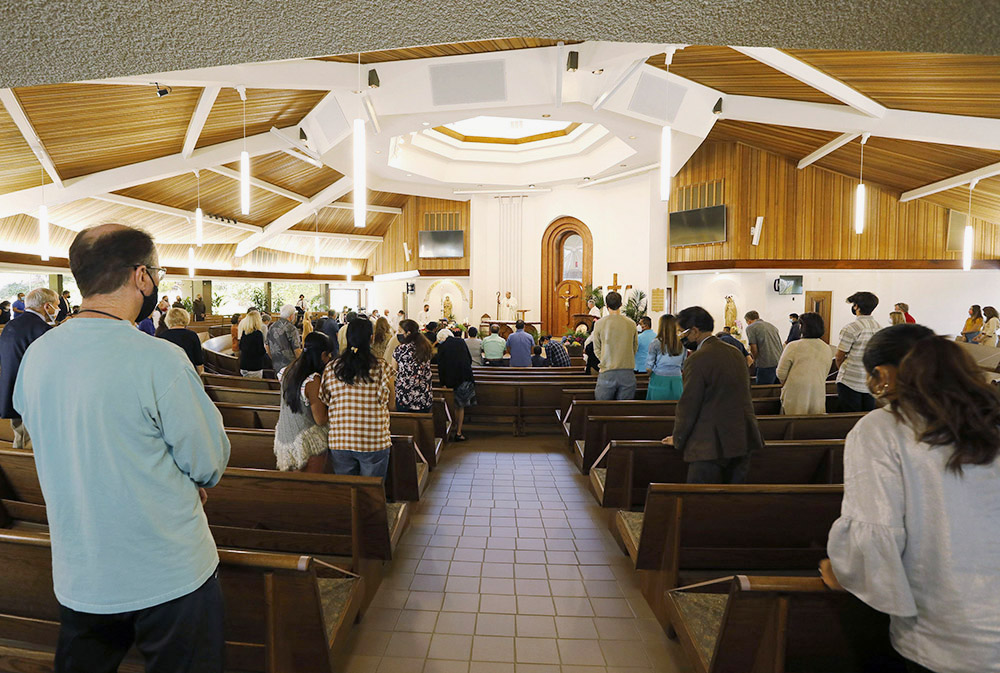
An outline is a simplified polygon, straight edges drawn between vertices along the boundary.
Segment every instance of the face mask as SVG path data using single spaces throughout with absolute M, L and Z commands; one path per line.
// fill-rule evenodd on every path
M 45 311 L 47 317 L 50 322 L 54 322 L 58 314 L 58 311 L 57 311 L 50 313 L 48 312 L 47 307 Z
M 151 293 L 148 295 L 143 295 L 143 302 L 135 320 L 135 322 L 140 322 L 150 316 L 157 305 L 158 286 L 154 283 Z
M 681 340 L 682 345 L 688 350 L 693 351 L 697 350 L 698 344 L 696 341 L 690 340 L 686 337 L 683 337 Z

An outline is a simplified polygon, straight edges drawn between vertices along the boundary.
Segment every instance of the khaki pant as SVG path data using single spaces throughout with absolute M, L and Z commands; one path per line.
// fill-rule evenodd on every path
M 30 443 L 30 438 L 26 429 L 21 419 L 11 419 L 11 423 L 13 431 L 13 448 L 18 449 L 25 449 Z

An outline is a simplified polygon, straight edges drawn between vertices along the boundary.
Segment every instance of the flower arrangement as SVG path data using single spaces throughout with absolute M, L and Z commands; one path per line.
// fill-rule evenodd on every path
M 581 333 L 572 331 L 568 331 L 564 336 L 562 340 L 565 345 L 578 345 L 582 348 L 584 346 L 588 335 L 585 333 Z

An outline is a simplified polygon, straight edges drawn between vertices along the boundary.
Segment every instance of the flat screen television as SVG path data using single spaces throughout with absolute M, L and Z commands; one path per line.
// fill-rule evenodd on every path
M 803 276 L 799 275 L 797 276 L 781 276 L 774 281 L 774 288 L 776 292 L 781 295 L 798 295 L 803 294 Z
M 464 254 L 464 232 L 460 230 L 440 230 L 436 231 L 418 231 L 419 258 L 462 258 Z
M 673 212 L 669 216 L 669 243 L 671 247 L 675 247 L 723 242 L 726 240 L 726 205 L 719 205 L 703 208 Z

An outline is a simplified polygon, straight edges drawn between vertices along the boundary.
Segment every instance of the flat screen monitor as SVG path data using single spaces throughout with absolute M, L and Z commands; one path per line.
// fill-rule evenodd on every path
M 803 294 L 803 276 L 780 276 L 774 283 L 774 288 L 776 292 L 781 295 L 798 295 Z
M 460 230 L 440 230 L 438 231 L 418 231 L 419 258 L 464 258 L 464 232 Z
M 669 216 L 669 237 L 671 247 L 675 247 L 723 242 L 726 240 L 726 205 L 719 205 L 703 208 L 673 212 Z

